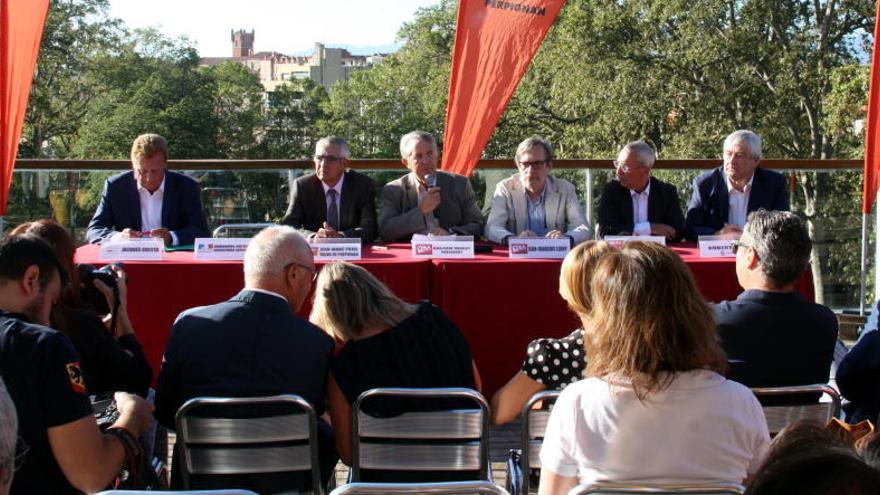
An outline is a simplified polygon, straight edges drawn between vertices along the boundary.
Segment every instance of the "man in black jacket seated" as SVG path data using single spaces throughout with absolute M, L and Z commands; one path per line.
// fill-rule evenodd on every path
M 736 242 L 736 272 L 739 283 L 746 290 L 735 300 L 718 303 L 714 308 L 723 347 L 731 364 L 729 378 L 751 387 L 770 387 L 827 383 L 838 331 L 837 320 L 831 309 L 809 301 L 795 289 L 795 284 L 806 269 L 812 245 L 804 223 L 799 217 L 789 212 L 759 210 L 750 214 L 741 239 Z

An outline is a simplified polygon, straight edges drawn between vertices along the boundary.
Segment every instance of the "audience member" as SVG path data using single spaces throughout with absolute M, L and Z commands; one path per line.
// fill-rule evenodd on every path
M 164 138 L 155 134 L 144 134 L 137 137 L 133 143 L 131 151 L 132 171 L 113 176 L 106 181 L 98 207 L 88 226 L 87 238 L 92 244 L 108 239 L 150 237 L 162 238 L 166 246 L 191 245 L 196 237 L 211 237 L 202 205 L 198 184 L 192 179 L 182 174 L 167 170 L 168 147 Z
M 94 418 L 80 367 L 81 360 L 67 337 L 48 327 L 53 300 L 59 298 L 67 275 L 47 243 L 30 235 L 9 236 L 0 243 L 0 377 L 4 380 L 15 405 L 19 423 L 20 448 L 28 447 L 27 456 L 13 479 L 11 494 L 94 492 L 105 488 L 116 475 L 129 452 L 127 446 L 143 433 L 151 417 L 151 406 L 141 398 L 122 392 L 115 395 L 120 418 L 104 433 L 100 433 Z
M 805 224 L 798 216 L 789 212 L 758 210 L 750 214 L 740 241 L 735 241 L 737 278 L 744 291 L 736 300 L 723 302 L 713 306 L 723 347 L 731 364 L 729 378 L 750 387 L 803 385 L 827 382 L 837 338 L 838 324 L 834 313 L 825 306 L 810 302 L 794 288 L 807 267 L 812 246 Z
M 331 361 L 328 383 L 328 406 L 336 437 L 336 447 L 345 464 L 351 463 L 351 405 L 362 392 L 376 387 L 458 387 L 477 388 L 478 384 L 469 347 L 463 335 L 439 308 L 426 301 L 415 305 L 403 302 L 363 267 L 342 262 L 325 266 L 318 279 L 311 320 L 344 344 Z
M 513 236 L 559 238 L 568 236 L 573 246 L 590 238 L 591 231 L 574 187 L 570 182 L 550 176 L 554 156 L 551 144 L 543 139 L 532 137 L 521 142 L 516 151 L 515 162 L 519 172 L 499 183 L 496 188 L 484 235 L 492 242 L 506 244 L 507 238 Z
M 852 423 L 867 419 L 876 422 L 880 413 L 880 332 L 877 325 L 877 318 L 872 318 L 864 329 L 857 342 L 844 357 L 837 368 L 836 381 L 842 395 L 850 402 L 844 405 L 848 421 Z M 880 301 L 874 309 L 874 313 L 880 312 Z
M 478 237 L 482 234 L 483 220 L 480 211 L 475 202 L 473 190 L 467 177 L 437 170 L 438 152 L 435 136 L 423 131 L 413 131 L 401 137 L 400 146 L 401 160 L 411 172 L 404 176 L 385 185 L 383 189 L 383 204 L 379 221 L 379 228 L 382 239 L 387 242 L 409 241 L 413 234 L 447 235 L 456 234 Z
M 737 235 L 741 233 L 749 212 L 761 209 L 789 211 L 789 194 L 785 178 L 779 173 L 757 167 L 762 157 L 762 139 L 749 130 L 738 130 L 725 138 L 723 149 L 723 165 L 700 175 L 693 181 L 693 191 L 686 216 L 686 227 L 688 239 L 695 240 L 702 235 L 729 234 Z
M 16 452 L 18 433 L 18 421 L 15 406 L 7 390 L 2 378 L 0 378 L 0 495 L 6 495 L 9 491 L 15 469 L 17 460 Z
M 175 413 L 184 402 L 197 396 L 231 397 L 266 396 L 287 393 L 297 394 L 306 399 L 320 416 L 324 411 L 327 369 L 334 343 L 322 330 L 295 315 L 306 299 L 317 273 L 311 251 L 305 239 L 290 226 L 275 226 L 263 230 L 252 239 L 244 258 L 244 289 L 228 301 L 184 311 L 175 321 L 165 352 L 157 386 L 155 417 L 168 429 L 175 429 Z M 252 489 L 261 493 L 302 487 L 305 479 L 300 473 L 246 476 L 190 476 L 191 488 L 212 488 L 231 487 Z M 319 436 L 321 441 L 322 475 L 328 476 L 336 459 L 332 444 L 332 433 L 326 423 L 319 421 Z M 171 483 L 173 488 L 181 488 L 180 469 L 175 448 Z
M 559 292 L 570 308 L 581 319 L 583 327 L 575 330 L 569 335 L 560 339 L 550 338 L 540 338 L 533 341 L 527 346 L 527 354 L 520 371 L 492 397 L 492 422 L 497 425 L 507 423 L 519 417 L 523 406 L 532 395 L 545 389 L 560 390 L 573 383 L 582 379 L 586 368 L 586 358 L 584 350 L 584 331 L 591 308 L 589 284 L 594 267 L 600 258 L 612 249 L 603 241 L 587 241 L 571 250 L 562 262 L 559 285 Z
M 359 237 L 366 243 L 372 242 L 376 236 L 375 185 L 371 178 L 353 170 L 346 171 L 350 154 L 348 144 L 341 138 L 333 136 L 320 139 L 316 144 L 314 158 L 315 174 L 301 177 L 293 182 L 289 208 L 281 223 L 289 225 L 299 230 L 306 237 L 330 238 L 341 237 Z
M 542 469 L 539 494 L 563 494 L 577 483 L 601 481 L 654 483 L 741 482 L 758 466 L 770 440 L 761 405 L 749 389 L 722 376 L 728 365 L 717 339 L 711 311 L 697 289 L 690 272 L 678 255 L 663 246 L 635 241 L 600 258 L 591 278 L 592 308 L 586 326 L 587 378 L 566 388 L 553 408 L 541 451 Z
M 646 235 L 661 236 L 672 242 L 680 240 L 684 233 L 684 220 L 675 186 L 664 182 L 652 176 L 652 171 L 656 158 L 653 148 L 644 141 L 634 141 L 623 147 L 614 163 L 616 173 L 615 180 L 609 181 L 604 187 L 598 210 L 598 221 L 601 235 Z
M 64 289 L 58 301 L 53 305 L 50 322 L 53 328 L 65 334 L 70 339 L 81 358 L 81 367 L 86 387 L 90 394 L 100 394 L 118 391 L 132 392 L 146 397 L 152 378 L 152 371 L 141 346 L 137 339 L 127 311 L 127 290 L 125 272 L 121 267 L 115 265 L 110 268 L 115 275 L 119 298 L 115 328 L 108 328 L 112 323 L 112 314 L 103 317 L 84 307 L 81 298 L 81 287 L 74 259 L 74 241 L 66 229 L 52 220 L 44 219 L 19 225 L 12 231 L 11 235 L 29 234 L 45 240 L 53 249 L 64 270 L 68 273 L 70 282 Z M 103 293 L 112 312 L 115 300 L 114 292 L 100 280 L 94 280 L 95 287 Z

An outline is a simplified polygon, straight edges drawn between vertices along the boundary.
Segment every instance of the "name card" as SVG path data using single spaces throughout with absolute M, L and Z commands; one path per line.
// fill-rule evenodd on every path
M 666 244 L 666 238 L 663 236 L 651 236 L 636 235 L 632 236 L 605 236 L 602 240 L 615 247 L 619 247 L 628 242 L 632 242 L 637 241 L 655 243 L 665 246 Z
M 315 260 L 358 260 L 362 259 L 362 240 L 359 238 L 314 238 L 309 241 L 313 256 Z
M 137 239 L 112 240 L 101 244 L 99 250 L 99 259 L 102 261 L 121 261 L 132 260 L 161 261 L 164 250 L 164 243 L 161 239 L 155 238 L 141 238 Z
M 726 236 L 699 236 L 698 240 L 699 252 L 700 257 L 709 258 L 735 257 L 736 253 L 731 243 L 738 237 Z
M 252 238 L 196 238 L 194 242 L 194 259 L 199 260 L 243 260 L 247 248 Z
M 429 236 L 414 235 L 411 242 L 412 258 L 450 258 L 465 259 L 474 258 L 474 242 L 472 236 L 456 236 L 454 240 L 446 240 L 446 235 L 440 240 Z
M 571 248 L 569 238 L 554 239 L 535 237 L 508 237 L 509 258 L 548 259 L 560 259 L 564 258 Z

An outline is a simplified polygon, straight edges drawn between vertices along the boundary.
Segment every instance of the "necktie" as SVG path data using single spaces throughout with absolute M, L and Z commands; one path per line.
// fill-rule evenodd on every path
M 334 230 L 339 230 L 339 215 L 337 199 L 337 191 L 333 189 L 330 189 L 327 194 L 329 195 L 330 200 L 328 208 L 328 212 L 327 216 L 328 222 Z

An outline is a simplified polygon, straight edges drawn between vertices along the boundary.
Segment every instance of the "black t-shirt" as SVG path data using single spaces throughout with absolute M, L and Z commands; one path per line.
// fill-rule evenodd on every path
M 0 373 L 16 406 L 19 423 L 19 441 L 24 441 L 29 448 L 23 466 L 15 473 L 11 489 L 11 494 L 56 494 L 79 493 L 65 478 L 52 453 L 47 434 L 49 428 L 67 424 L 92 414 L 80 365 L 80 359 L 68 338 L 61 333 L 44 326 L 32 324 L 22 315 L 0 312 Z

